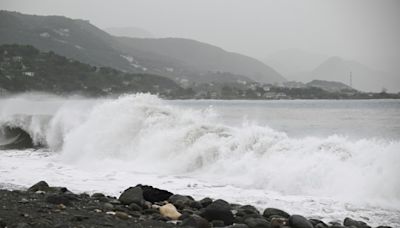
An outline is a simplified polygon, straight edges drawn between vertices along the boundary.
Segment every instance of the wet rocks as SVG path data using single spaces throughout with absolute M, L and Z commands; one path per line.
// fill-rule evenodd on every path
M 249 218 L 244 221 L 246 225 L 250 228 L 270 228 L 271 226 L 270 221 L 269 223 L 266 219 L 260 218 Z
M 50 188 L 50 186 L 46 183 L 48 182 L 43 181 L 39 181 L 39 182 L 33 185 L 29 188 L 28 187 L 28 191 L 33 192 L 42 191 L 47 192 Z
M 123 204 L 126 205 L 133 203 L 140 205 L 142 205 L 144 200 L 143 196 L 143 192 L 142 188 L 137 186 L 138 187 L 131 187 L 125 190 L 120 196 L 118 200 Z
M 152 203 L 165 201 L 169 199 L 173 194 L 171 192 L 164 190 L 152 187 L 153 186 L 143 185 L 137 185 L 137 187 L 139 187 L 142 189 L 143 193 L 143 198 L 147 201 L 148 201 Z
M 344 220 L 343 225 L 345 226 L 352 227 L 350 226 L 357 228 L 372 228 L 365 223 L 365 222 L 353 220 L 353 219 L 346 217 Z
M 189 216 L 184 219 L 183 220 L 181 225 L 182 227 L 193 228 L 210 228 L 211 226 L 209 222 L 205 219 L 197 215 L 193 215 Z
M 231 204 L 221 199 L 213 201 L 210 197 L 197 201 L 190 196 L 173 194 L 165 190 L 155 188 L 151 186 L 139 185 L 126 189 L 118 198 L 107 196 L 102 193 L 95 193 L 90 196 L 86 194 L 74 194 L 63 187 L 50 187 L 43 181 L 36 184 L 26 191 L 14 191 L 0 190 L 0 228 L 11 227 L 56 227 L 60 228 L 81 227 L 164 227 L 205 228 L 217 227 L 238 228 L 357 228 L 370 228 L 366 223 L 347 218 L 343 221 L 337 220 L 326 224 L 322 221 L 317 219 L 308 219 L 300 215 L 290 215 L 286 212 L 276 208 L 266 208 L 261 215 L 258 208 L 251 205 L 245 205 Z M 391 228 L 387 226 L 379 226 L 379 228 Z
M 274 217 L 288 218 L 291 216 L 288 213 L 282 210 L 274 208 L 266 208 L 263 213 L 263 216 L 268 219 L 271 220 L 273 216 Z
M 183 209 L 185 206 L 189 206 L 194 200 L 193 198 L 189 196 L 185 196 L 177 194 L 173 195 L 171 195 L 167 201 L 171 203 L 179 209 Z
M 201 214 L 201 216 L 205 218 L 209 221 L 218 220 L 224 221 L 224 225 L 229 225 L 233 224 L 234 218 L 233 214 L 231 211 L 230 205 L 226 201 L 219 199 L 207 206 Z
M 311 222 L 307 219 L 304 217 L 300 215 L 293 215 L 289 217 L 289 225 L 293 228 L 313 228 L 313 226 Z

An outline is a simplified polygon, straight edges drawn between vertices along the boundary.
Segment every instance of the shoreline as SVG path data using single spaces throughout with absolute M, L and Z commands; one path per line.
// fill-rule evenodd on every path
M 8 190 L 0 189 L 0 228 L 11 227 L 27 228 L 32 227 L 58 227 L 62 228 L 73 227 L 195 227 L 204 228 L 208 227 L 255 228 L 321 228 L 326 227 L 341 228 L 345 227 L 362 228 L 370 227 L 366 223 L 347 218 L 342 221 L 336 220 L 328 223 L 315 219 L 307 219 L 307 215 L 290 215 L 285 211 L 275 208 L 266 208 L 261 212 L 251 205 L 232 204 L 222 199 L 212 199 L 207 197 L 197 201 L 192 197 L 172 193 L 168 191 L 144 185 L 138 185 L 127 189 L 118 197 L 107 196 L 102 193 L 96 193 L 89 195 L 85 193 L 79 194 L 73 193 L 64 187 L 50 187 L 45 181 L 40 181 L 26 190 Z M 389 228 L 389 226 L 377 226 L 381 228 Z

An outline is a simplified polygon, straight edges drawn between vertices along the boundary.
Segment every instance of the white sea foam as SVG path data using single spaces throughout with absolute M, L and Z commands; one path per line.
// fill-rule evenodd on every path
M 355 140 L 337 135 L 322 138 L 314 137 L 291 138 L 286 134 L 268 127 L 244 122 L 241 126 L 222 125 L 213 109 L 198 109 L 180 108 L 151 95 L 145 94 L 123 96 L 119 99 L 90 102 L 65 102 L 47 115 L 26 115 L 22 118 L 14 115 L 3 115 L 0 123 L 17 126 L 31 134 L 33 138 L 48 146 L 48 150 L 55 153 L 54 160 L 48 163 L 60 165 L 60 175 L 70 175 L 69 182 L 73 182 L 72 177 L 90 182 L 96 190 L 96 178 L 103 178 L 103 182 L 114 182 L 113 186 L 123 187 L 127 182 L 124 178 L 138 178 L 130 182 L 146 181 L 152 183 L 165 185 L 194 194 L 203 195 L 197 191 L 185 189 L 178 180 L 180 175 L 185 177 L 185 184 L 191 181 L 200 189 L 212 195 L 219 191 L 217 186 L 221 186 L 220 191 L 229 191 L 251 193 L 258 197 L 271 197 L 275 194 L 286 197 L 278 197 L 286 207 L 300 198 L 304 207 L 304 199 L 320 202 L 314 205 L 319 212 L 323 204 L 328 204 L 332 201 L 349 202 L 383 208 L 391 208 L 391 219 L 400 209 L 400 181 L 398 177 L 400 158 L 400 141 L 368 138 Z M 263 206 L 272 199 L 252 199 L 253 203 Z M 107 191 L 107 187 L 102 183 L 99 190 Z M 243 196 L 239 199 L 251 199 L 251 196 Z M 3 182 L 14 182 L 3 177 Z M 155 180 L 161 177 L 165 182 Z M 90 189 L 90 184 L 82 190 Z M 47 167 L 51 170 L 58 170 L 53 167 Z M 232 198 L 236 198 L 231 194 L 226 194 Z M 374 216 L 369 211 L 367 216 Z M 86 173 L 92 173 L 85 177 Z

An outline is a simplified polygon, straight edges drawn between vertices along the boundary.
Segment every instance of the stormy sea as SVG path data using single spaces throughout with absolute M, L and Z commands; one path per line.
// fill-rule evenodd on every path
M 67 186 L 73 191 L 91 193 L 100 191 L 117 197 L 121 190 L 137 184 L 146 184 L 193 196 L 198 199 L 206 196 L 225 199 L 232 202 L 252 204 L 260 208 L 274 207 L 328 221 L 343 219 L 348 216 L 366 221 L 372 225 L 384 224 L 400 227 L 400 100 L 281 100 L 276 101 L 164 100 L 155 95 L 143 94 L 126 95 L 116 98 L 92 99 L 77 97 L 60 97 L 42 94 L 23 94 L 0 99 L 0 187 L 10 189 L 25 189 L 40 180 L 46 180 L 50 185 Z

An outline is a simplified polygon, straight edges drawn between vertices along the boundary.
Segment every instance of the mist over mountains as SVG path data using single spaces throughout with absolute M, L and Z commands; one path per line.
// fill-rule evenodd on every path
M 172 38 L 160 39 L 146 39 L 122 37 L 115 37 L 93 25 L 88 21 L 72 19 L 61 16 L 38 16 L 6 11 L 0 11 L 0 44 L 8 44 L 12 43 L 33 45 L 41 50 L 48 51 L 52 50 L 56 53 L 67 57 L 76 59 L 82 62 L 98 66 L 106 66 L 133 73 L 145 73 L 162 75 L 179 82 L 219 82 L 234 83 L 238 81 L 257 81 L 267 83 L 278 83 L 286 80 L 279 73 L 256 59 L 242 55 L 228 52 L 220 48 L 193 40 Z
M 313 53 L 297 49 L 288 49 L 273 54 L 265 60 L 273 67 L 283 74 L 285 78 L 291 81 L 299 81 L 305 83 L 315 80 L 335 81 L 350 85 L 357 90 L 379 92 L 383 90 L 388 90 L 394 92 L 400 91 L 400 79 L 399 75 L 374 69 L 356 61 L 344 59 L 340 57 Z

